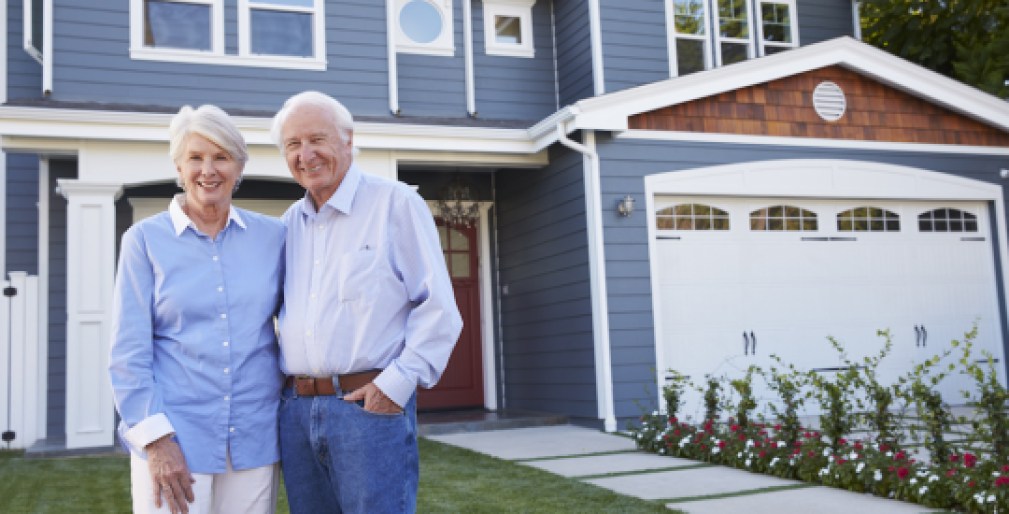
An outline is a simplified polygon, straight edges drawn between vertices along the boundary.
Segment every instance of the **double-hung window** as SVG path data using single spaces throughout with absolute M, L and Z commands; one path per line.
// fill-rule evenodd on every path
M 702 70 L 743 61 L 758 56 L 767 55 L 797 46 L 797 28 L 795 24 L 795 0 L 667 0 L 667 31 L 669 43 L 670 76 L 679 76 Z
M 131 14 L 131 57 L 135 59 L 232 65 L 322 70 L 326 69 L 325 56 L 325 37 L 324 0 L 237 0 L 237 23 L 225 24 L 225 0 L 130 0 Z M 226 33 L 237 29 L 237 52 L 225 48 Z

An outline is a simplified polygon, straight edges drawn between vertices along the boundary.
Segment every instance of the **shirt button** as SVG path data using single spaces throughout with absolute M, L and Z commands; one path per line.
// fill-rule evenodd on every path
M 311 337 L 312 335 L 312 331 L 306 331 L 306 337 Z
M 225 397 L 224 395 L 224 401 L 228 401 L 230 400 L 230 396 L 226 395 Z
M 225 347 L 228 347 L 229 345 L 229 341 L 225 341 L 223 343 L 222 341 L 222 345 Z
M 222 286 L 218 286 L 217 290 L 218 292 L 222 292 L 224 291 L 224 287 Z
M 220 315 L 221 319 L 225 319 L 227 318 L 227 314 L 225 313 L 221 313 Z
M 229 427 L 229 432 L 233 433 L 235 432 L 235 428 L 233 427 Z
M 216 255 L 215 255 L 212 257 L 213 261 L 218 261 L 219 259 L 220 258 Z
M 320 264 L 320 260 L 315 260 L 314 263 L 314 265 L 318 265 Z
M 223 371 L 226 375 L 227 374 L 230 372 L 230 368 L 224 368 Z

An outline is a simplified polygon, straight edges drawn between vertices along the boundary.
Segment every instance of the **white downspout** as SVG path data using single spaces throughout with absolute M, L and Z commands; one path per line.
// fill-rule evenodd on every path
M 471 18 L 472 6 L 472 0 L 463 0 L 463 7 L 464 56 L 465 78 L 465 83 L 467 110 L 469 117 L 476 117 L 477 113 L 476 108 L 474 71 L 473 59 L 472 22 Z
M 396 52 L 396 32 L 395 0 L 386 0 L 387 30 L 387 48 L 389 108 L 391 113 L 396 117 L 400 114 L 398 91 L 397 57 Z
M 603 63 L 602 45 L 601 24 L 600 17 L 599 0 L 589 0 L 590 43 L 591 45 L 594 92 L 594 96 L 599 96 L 605 94 L 604 68 Z
M 599 417 L 604 419 L 604 430 L 612 433 L 617 430 L 613 396 L 612 366 L 607 293 L 605 255 L 602 232 L 599 159 L 595 149 L 594 131 L 586 131 L 585 136 L 587 144 L 583 145 L 568 138 L 562 122 L 556 127 L 559 143 L 583 155 L 583 173 L 585 186 L 591 298 L 593 314 L 593 334 L 595 353 L 596 379 Z
M 43 0 L 43 45 L 42 54 L 43 58 L 42 63 L 42 92 L 43 96 L 47 97 L 51 95 L 53 90 L 53 8 L 52 0 Z
M 0 209 L 0 279 L 6 279 L 6 252 L 7 248 L 6 237 L 6 185 L 7 181 L 6 152 L 0 149 L 0 198 L 4 199 L 3 203 L 4 208 Z M 3 71 L 0 75 L 0 104 L 7 102 L 7 55 L 8 33 L 5 29 L 0 36 L 0 61 Z M 7 27 L 7 0 L 0 0 L 0 26 Z
M 860 0 L 853 0 L 852 3 L 853 31 L 854 38 L 857 40 L 862 41 L 861 25 L 860 20 L 860 10 L 861 4 Z

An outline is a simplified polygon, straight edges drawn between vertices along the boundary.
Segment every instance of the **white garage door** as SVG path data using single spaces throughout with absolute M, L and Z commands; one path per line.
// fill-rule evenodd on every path
M 989 213 L 985 202 L 792 199 L 703 196 L 656 196 L 656 248 L 663 367 L 690 375 L 696 384 L 706 375 L 737 377 L 751 364 L 769 368 L 773 353 L 803 369 L 830 369 L 841 363 L 826 337 L 835 337 L 855 360 L 878 352 L 884 345 L 876 330 L 891 330 L 894 350 L 886 360 L 883 380 L 893 380 L 917 363 L 939 352 L 978 322 L 979 332 L 976 344 L 1002 358 Z M 952 376 L 943 381 L 942 392 L 949 402 L 963 403 L 957 391 L 969 385 L 965 376 Z M 700 415 L 699 398 L 694 397 L 684 413 Z

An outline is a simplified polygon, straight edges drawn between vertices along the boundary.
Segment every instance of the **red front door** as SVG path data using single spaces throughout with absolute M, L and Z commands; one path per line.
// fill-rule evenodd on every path
M 446 227 L 440 219 L 436 219 L 445 260 L 451 277 L 456 299 L 463 321 L 463 329 L 445 370 L 438 384 L 432 389 L 418 389 L 418 410 L 453 409 L 484 406 L 483 392 L 482 357 L 477 241 L 477 227 Z

